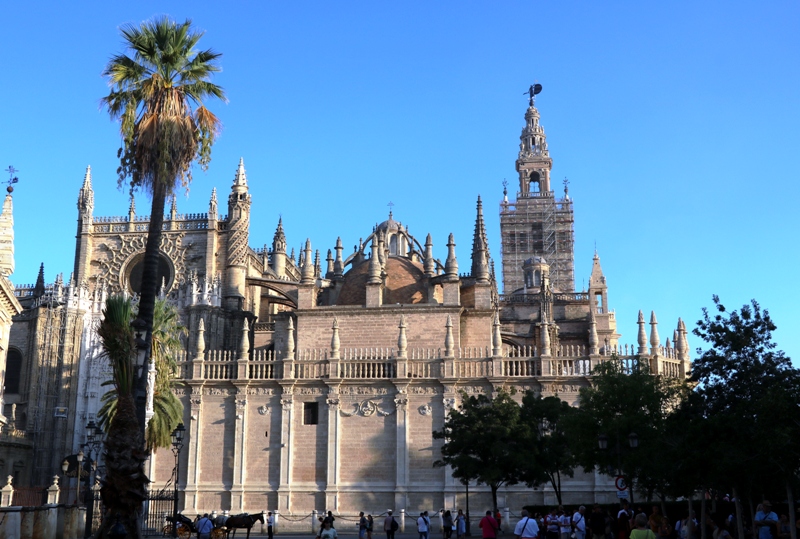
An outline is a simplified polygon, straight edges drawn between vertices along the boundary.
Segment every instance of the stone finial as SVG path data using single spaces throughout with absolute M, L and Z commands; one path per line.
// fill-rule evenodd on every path
M 589 355 L 599 355 L 599 346 L 596 320 L 594 310 L 590 304 L 590 316 L 589 339 L 588 337 L 589 345 Z
M 42 297 L 45 292 L 44 264 L 41 263 L 34 289 L 34 297 Z
M 648 351 L 647 346 L 647 335 L 645 329 L 645 324 L 643 312 L 640 310 L 638 314 L 638 322 L 637 320 L 638 327 L 638 354 L 644 356 L 642 355 L 647 355 Z
M 312 252 L 310 239 L 307 239 L 305 244 L 301 274 L 301 284 L 314 284 L 315 280 L 315 276 L 314 271 L 315 269 L 311 254 Z
M 171 198 L 170 214 L 170 218 L 171 220 L 175 220 L 177 216 L 177 199 L 176 195 L 173 194 Z
M 448 314 L 446 322 L 445 349 L 445 357 L 452 358 L 454 355 L 454 345 L 455 345 L 453 333 L 453 324 L 452 320 L 451 315 Z
M 334 274 L 334 260 L 332 252 L 329 248 L 327 252 L 326 262 L 327 264 L 325 278 L 329 279 L 333 278 Z
M 78 206 L 80 213 L 89 215 L 92 213 L 94 204 L 93 191 L 91 177 L 91 166 L 87 166 L 84 178 L 84 181 L 79 193 Z
M 319 249 L 315 249 L 314 266 L 314 270 L 315 276 L 320 277 L 321 275 L 321 267 L 320 254 Z
M 338 319 L 334 316 L 332 327 L 331 350 L 330 359 L 340 359 L 340 345 L 339 328 Z
M 371 254 L 369 264 L 369 268 L 367 284 L 381 284 L 382 281 L 381 276 L 381 264 L 379 258 L 379 247 L 378 242 L 374 236 L 371 245 Z
M 658 333 L 657 324 L 658 324 L 655 313 L 654 311 L 651 311 L 651 317 L 650 321 L 651 329 L 650 340 L 651 350 L 651 354 L 656 354 L 660 345 L 660 338 Z
M 344 270 L 344 264 L 342 255 L 343 247 L 341 237 L 337 237 L 335 249 L 335 257 L 333 267 L 333 273 L 334 277 L 342 277 Z
M 285 358 L 289 360 L 293 360 L 295 355 L 295 347 L 294 326 L 293 319 L 290 315 L 288 319 L 287 330 L 287 347 L 286 345 L 287 353 L 287 358 Z
M 206 345 L 204 337 L 205 328 L 204 325 L 204 321 L 202 317 L 199 318 L 197 333 L 197 338 L 195 346 L 195 358 L 202 359 L 204 354 Z
M 273 253 L 285 253 L 287 245 L 286 238 L 282 224 L 282 217 L 279 217 L 279 221 L 273 238 Z
M 433 248 L 432 238 L 430 233 L 428 233 L 426 239 L 425 244 L 424 267 L 424 274 L 429 277 L 433 277 L 436 273 L 436 269 L 435 262 L 433 255 Z
M 502 345 L 501 326 L 499 318 L 499 313 L 495 312 L 493 319 L 493 357 L 502 357 Z
M 487 240 L 482 210 L 482 202 L 479 195 L 477 202 L 477 215 L 475 224 L 472 255 L 472 276 L 477 282 L 484 283 L 488 283 L 489 279 L 489 272 L 487 246 Z
M 450 232 L 448 239 L 447 248 L 448 246 L 448 253 L 445 265 L 445 275 L 448 276 L 449 280 L 458 280 L 458 263 L 456 258 L 455 249 L 456 245 L 454 239 L 454 235 Z
M 244 318 L 243 324 L 242 335 L 239 350 L 239 356 L 241 360 L 247 358 L 250 349 L 249 330 L 249 324 L 247 318 Z
M 136 210 L 134 193 L 132 192 L 130 193 L 129 214 L 129 218 L 130 220 L 134 220 L 136 214 Z
M 243 158 L 240 159 L 235 176 L 233 186 L 233 191 L 238 192 L 247 190 L 247 181 Z
M 550 338 L 549 323 L 541 323 L 541 339 L 542 343 L 541 348 L 541 356 L 551 357 L 551 343 Z
M 398 344 L 397 357 L 399 359 L 405 359 L 407 356 L 407 341 L 406 330 L 407 326 L 405 320 L 405 316 L 401 314 L 399 325 L 399 334 L 397 344 Z

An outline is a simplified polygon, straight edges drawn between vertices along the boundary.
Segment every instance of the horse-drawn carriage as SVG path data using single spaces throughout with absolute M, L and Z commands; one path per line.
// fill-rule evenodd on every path
M 256 522 L 264 523 L 264 519 L 263 514 L 251 515 L 247 513 L 242 514 L 226 517 L 220 516 L 212 520 L 214 527 L 211 533 L 211 539 L 229 539 L 232 531 L 235 539 L 235 533 L 237 529 L 247 529 L 247 539 L 249 539 L 251 529 Z M 189 539 L 192 535 L 197 533 L 196 523 L 197 519 L 193 521 L 189 518 L 179 513 L 177 519 L 177 534 L 180 539 Z M 173 518 L 171 515 L 166 517 L 167 524 L 163 530 L 165 536 L 172 535 Z

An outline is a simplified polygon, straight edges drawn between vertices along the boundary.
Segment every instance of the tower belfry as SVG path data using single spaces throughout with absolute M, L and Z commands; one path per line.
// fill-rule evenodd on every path
M 574 252 L 573 211 L 572 200 L 565 194 L 563 198 L 557 198 L 551 187 L 552 160 L 550 156 L 545 133 L 540 121 L 540 115 L 531 96 L 525 115 L 525 124 L 520 135 L 520 149 L 516 162 L 519 184 L 516 199 L 512 201 L 503 200 L 500 213 L 503 281 L 504 293 L 510 293 L 524 287 L 523 263 L 529 258 L 536 256 L 544 258 L 550 266 L 551 287 L 555 291 L 574 292 Z

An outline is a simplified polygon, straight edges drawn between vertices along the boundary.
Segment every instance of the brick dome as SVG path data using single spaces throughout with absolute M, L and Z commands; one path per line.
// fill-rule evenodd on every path
M 426 293 L 425 278 L 422 264 L 410 260 L 404 257 L 389 257 L 386 267 L 387 277 L 384 304 L 413 304 L 426 302 Z M 364 305 L 366 301 L 366 284 L 368 279 L 369 265 L 369 259 L 365 259 L 347 272 L 344 276 L 344 283 L 338 298 L 337 305 Z

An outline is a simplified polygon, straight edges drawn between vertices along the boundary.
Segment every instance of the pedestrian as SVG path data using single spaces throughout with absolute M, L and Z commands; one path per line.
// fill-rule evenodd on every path
M 425 516 L 425 512 L 421 512 L 419 517 L 417 520 L 417 526 L 419 535 L 419 539 L 428 539 L 429 528 L 428 525 L 428 521 Z
M 539 535 L 539 528 L 535 518 L 530 518 L 526 509 L 521 510 L 521 517 L 514 530 L 515 539 L 536 539 Z
M 367 539 L 372 539 L 372 533 L 374 525 L 374 519 L 373 517 L 370 513 L 367 517 Z
M 324 517 L 323 522 L 323 526 L 326 522 L 330 522 L 331 528 L 335 528 L 334 524 L 335 518 L 332 514 L 332 512 L 328 511 L 326 516 Z
M 499 536 L 502 532 L 502 516 L 498 508 L 497 509 L 496 507 L 494 516 L 498 526 L 498 534 Z
M 365 516 L 363 510 L 359 514 L 359 525 L 358 523 L 359 531 L 359 539 L 366 539 L 367 531 L 367 526 L 368 522 Z
M 327 518 L 323 520 L 323 527 L 317 536 L 317 539 L 337 539 L 338 535 L 336 529 L 333 528 L 331 519 Z
M 479 523 L 479 527 L 480 527 L 482 531 L 482 535 L 483 539 L 495 539 L 497 536 L 498 523 L 492 515 L 492 511 L 486 511 L 486 516 L 483 517 Z
M 594 504 L 593 508 L 588 520 L 589 530 L 591 533 L 591 539 L 606 539 L 605 535 L 606 531 L 606 520 L 599 504 Z
M 464 539 L 466 532 L 466 518 L 463 512 L 463 510 L 459 509 L 456 518 L 456 525 L 457 539 Z
M 450 510 L 446 510 L 443 514 L 442 518 L 443 534 L 443 539 L 451 539 L 452 533 L 455 528 L 454 522 Z
M 267 525 L 268 539 L 273 539 L 274 535 L 274 519 L 273 514 L 272 512 L 268 512 L 267 521 Z
M 559 539 L 559 529 L 560 527 L 557 513 L 558 509 L 553 507 L 550 512 L 545 518 L 546 534 L 546 539 Z
M 656 539 L 656 536 L 648 525 L 648 518 L 643 512 L 636 515 L 634 519 L 634 524 L 635 526 L 630 535 L 630 539 Z
M 392 512 L 392 510 L 388 510 L 387 515 L 384 520 L 384 525 L 383 527 L 387 537 L 387 539 L 394 539 L 394 534 L 398 527 L 397 523 L 394 519 Z
M 624 501 L 617 515 L 617 521 L 618 539 L 628 539 L 631 530 L 632 514 L 628 502 Z
M 586 535 L 586 531 L 585 506 L 580 506 L 577 511 L 573 514 L 571 523 L 573 532 L 575 535 L 575 539 L 585 539 Z
M 197 534 L 199 539 L 210 539 L 211 533 L 214 527 L 213 523 L 211 521 L 208 517 L 208 515 L 206 512 L 196 523 Z
M 563 506 L 559 506 L 559 523 L 560 539 L 571 539 L 570 536 L 572 532 L 572 520 L 567 510 L 565 510 Z
M 771 509 L 770 501 L 764 500 L 761 504 L 762 509 L 756 513 L 754 520 L 754 525 L 758 531 L 758 539 L 777 539 L 778 535 L 778 516 Z

